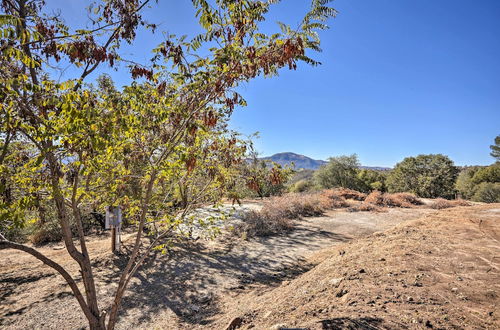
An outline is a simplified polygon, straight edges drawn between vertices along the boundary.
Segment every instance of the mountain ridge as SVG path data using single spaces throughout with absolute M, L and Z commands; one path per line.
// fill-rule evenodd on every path
M 302 168 L 305 169 L 315 170 L 327 163 L 327 161 L 321 160 L 316 160 L 307 156 L 299 154 L 292 152 L 283 152 L 277 153 L 266 157 L 262 157 L 259 159 L 272 161 L 283 166 L 288 165 L 295 164 L 295 168 L 298 169 Z M 392 169 L 387 167 L 371 166 L 361 166 L 358 168 L 367 169 L 382 171 L 386 171 Z

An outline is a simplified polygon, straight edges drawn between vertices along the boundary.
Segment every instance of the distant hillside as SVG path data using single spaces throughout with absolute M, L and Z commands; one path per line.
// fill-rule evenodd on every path
M 293 162 L 296 169 L 301 169 L 299 168 L 316 170 L 322 165 L 326 163 L 326 161 L 320 160 L 315 160 L 306 156 L 290 152 L 285 152 L 281 153 L 278 153 L 268 157 L 264 157 L 261 159 L 272 161 L 281 165 L 288 165 Z
M 268 157 L 264 157 L 260 159 L 272 161 L 281 165 L 288 165 L 294 163 L 296 169 L 304 169 L 315 170 L 328 162 L 321 160 L 316 160 L 309 157 L 291 152 L 284 152 L 282 153 L 278 153 Z M 360 168 L 366 169 L 370 169 L 380 171 L 390 170 L 390 168 L 384 167 L 380 167 L 360 166 Z

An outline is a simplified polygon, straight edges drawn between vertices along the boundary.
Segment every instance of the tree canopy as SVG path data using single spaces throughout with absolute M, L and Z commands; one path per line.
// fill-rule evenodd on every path
M 153 4 L 150 0 L 104 0 L 93 3 L 87 14 L 93 29 L 75 26 L 47 10 L 43 0 L 3 0 L 0 9 L 0 101 L 0 177 L 2 197 L 0 204 L 0 249 L 13 248 L 29 253 L 51 267 L 65 278 L 88 321 L 91 329 L 114 328 L 123 295 L 130 280 L 151 250 L 166 245 L 165 240 L 175 236 L 181 224 L 190 224 L 189 212 L 202 201 L 217 202 L 227 187 L 233 166 L 242 161 L 246 148 L 236 133 L 228 129 L 227 122 L 235 108 L 247 104 L 235 88 L 258 76 L 275 76 L 281 68 L 295 69 L 300 61 L 315 65 L 319 64 L 307 55 L 306 50 L 320 50 L 318 31 L 326 28 L 325 21 L 336 14 L 326 0 L 312 0 L 311 10 L 305 14 L 297 29 L 280 22 L 278 31 L 268 34 L 262 33 L 259 25 L 276 1 L 224 0 L 193 0 L 199 24 L 205 31 L 191 39 L 165 34 L 165 41 L 153 48 L 153 57 L 150 63 L 129 63 L 120 52 L 122 43 L 133 43 L 140 26 L 154 30 L 157 26 L 142 17 L 142 9 Z M 113 302 L 108 308 L 100 306 L 81 216 L 90 209 L 102 209 L 107 205 L 121 206 L 127 219 L 136 226 L 136 238 L 119 280 Z M 62 267 L 33 248 L 8 240 L 5 232 L 22 226 L 33 217 L 41 217 L 40 196 L 54 211 L 68 253 L 80 266 L 83 287 Z M 109 78 L 103 77 L 94 84 L 84 80 L 99 67 L 113 67 L 120 62 L 127 66 L 134 81 L 118 91 Z M 68 65 L 80 70 L 76 76 L 60 81 L 58 74 Z M 146 227 L 150 229 L 147 244 L 143 237 Z
M 459 170 L 448 157 L 440 154 L 432 154 L 430 155 L 421 155 L 414 157 L 408 157 L 396 165 L 394 169 L 389 174 L 387 178 L 387 186 L 389 192 L 411 192 L 421 197 L 432 198 L 440 197 L 449 198 L 453 197 L 455 192 L 455 183 Z

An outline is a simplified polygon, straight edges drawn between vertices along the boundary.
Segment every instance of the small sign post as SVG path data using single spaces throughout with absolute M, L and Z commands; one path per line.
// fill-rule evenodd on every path
M 111 248 L 112 252 L 118 252 L 120 248 L 120 238 L 121 230 L 122 214 L 120 206 L 113 207 L 115 206 L 110 206 L 106 208 L 106 216 L 105 229 L 111 229 Z

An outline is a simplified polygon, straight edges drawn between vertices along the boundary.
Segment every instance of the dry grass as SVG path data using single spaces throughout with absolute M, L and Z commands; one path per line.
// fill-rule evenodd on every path
M 385 207 L 396 207 L 411 208 L 417 205 L 421 205 L 424 203 L 418 199 L 415 195 L 407 193 L 397 193 L 391 194 L 387 193 L 383 193 L 379 191 L 374 191 L 366 197 L 365 202 L 370 203 L 374 205 Z
M 243 223 L 236 225 L 234 232 L 239 236 L 265 236 L 291 230 L 293 227 L 293 219 L 297 219 L 302 217 L 315 216 L 321 215 L 326 209 L 329 202 L 327 199 L 319 194 L 305 194 L 292 193 L 277 197 L 273 197 L 266 201 L 260 211 L 251 211 L 242 216 Z
M 341 194 L 340 195 L 338 190 L 327 189 L 329 190 L 323 190 L 320 194 L 319 192 L 318 198 L 320 198 L 322 204 L 326 209 L 345 208 L 349 207 L 350 205 L 346 200 Z
M 350 189 L 346 188 L 339 188 L 334 190 L 333 190 L 336 195 L 345 199 L 351 199 L 359 201 L 364 201 L 367 196 L 366 194 Z
M 462 199 L 452 200 L 448 200 L 441 198 L 437 198 L 430 206 L 430 208 L 437 209 L 443 209 L 450 208 L 458 206 L 469 206 L 472 204 Z
M 382 212 L 383 210 L 382 208 L 373 204 L 369 203 L 361 203 L 361 204 L 353 206 L 347 209 L 350 212 Z

